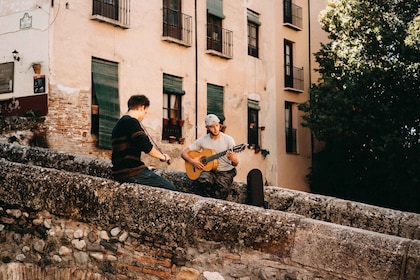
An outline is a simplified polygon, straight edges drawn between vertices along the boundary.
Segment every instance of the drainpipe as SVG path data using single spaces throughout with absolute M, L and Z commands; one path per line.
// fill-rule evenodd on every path
M 312 70 L 311 57 L 311 42 L 311 11 L 310 13 L 311 0 L 308 0 L 308 30 L 309 50 L 309 90 L 308 88 L 309 93 L 309 97 L 310 101 L 312 98 L 310 91 L 312 83 L 312 79 L 311 74 Z M 311 165 L 312 171 L 314 168 L 314 137 L 312 131 L 310 132 L 311 138 Z
M 197 0 L 195 0 L 195 33 L 194 31 L 195 35 L 195 139 L 199 138 L 198 137 L 198 52 L 197 33 Z

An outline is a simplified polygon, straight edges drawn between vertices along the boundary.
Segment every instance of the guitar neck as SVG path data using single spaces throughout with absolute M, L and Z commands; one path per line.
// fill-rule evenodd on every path
M 206 158 L 206 162 L 209 162 L 219 158 L 220 157 L 226 154 L 227 152 L 227 150 L 226 150 L 222 152 L 220 152 L 218 153 L 210 156 Z

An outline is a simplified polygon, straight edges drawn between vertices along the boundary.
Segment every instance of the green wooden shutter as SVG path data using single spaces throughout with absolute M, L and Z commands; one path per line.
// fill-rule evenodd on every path
M 218 17 L 224 19 L 225 17 L 223 13 L 223 4 L 222 0 L 207 0 L 207 11 L 208 13 Z
M 163 89 L 165 93 L 181 95 L 184 95 L 185 93 L 186 92 L 182 90 L 182 78 L 167 74 L 163 74 Z
M 252 11 L 248 10 L 247 13 L 247 20 L 250 22 L 254 23 L 256 25 L 260 26 L 261 24 L 261 22 L 259 20 L 259 15 L 256 13 Z
M 92 60 L 92 74 L 93 84 L 99 106 L 99 147 L 108 149 L 112 149 L 111 140 L 112 129 L 120 116 L 120 110 L 118 90 L 118 64 L 94 58 Z
M 224 100 L 224 96 L 223 87 L 215 85 L 209 84 L 207 84 L 207 113 L 210 114 L 214 114 L 218 116 L 222 122 L 225 120 L 224 112 L 223 108 Z

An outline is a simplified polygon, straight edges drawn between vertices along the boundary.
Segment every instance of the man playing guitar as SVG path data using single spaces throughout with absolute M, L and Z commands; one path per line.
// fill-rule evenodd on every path
M 236 168 L 239 162 L 236 154 L 233 150 L 235 143 L 234 139 L 230 136 L 220 131 L 220 120 L 215 114 L 210 114 L 205 117 L 205 123 L 208 133 L 205 135 L 197 139 L 192 143 L 182 152 L 181 156 L 191 168 L 192 172 L 198 171 L 199 175 L 192 183 L 198 194 L 204 196 L 222 199 L 226 199 L 229 193 L 233 180 L 237 173 Z M 206 166 L 208 163 L 202 160 L 202 157 L 196 155 L 205 150 L 211 150 L 217 153 L 224 154 L 217 159 L 216 169 L 210 168 L 210 171 Z

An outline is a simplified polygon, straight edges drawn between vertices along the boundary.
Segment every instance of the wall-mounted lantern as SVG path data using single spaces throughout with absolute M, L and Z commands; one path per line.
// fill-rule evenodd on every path
M 15 60 L 16 61 L 20 61 L 20 56 L 19 52 L 15 49 L 12 53 L 14 61 Z

